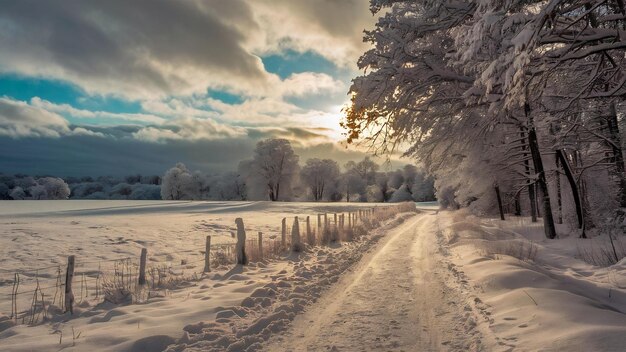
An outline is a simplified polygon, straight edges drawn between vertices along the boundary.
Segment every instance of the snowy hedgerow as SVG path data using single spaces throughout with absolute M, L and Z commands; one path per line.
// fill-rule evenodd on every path
M 128 199 L 137 200 L 154 200 L 161 199 L 161 186 L 154 184 L 138 184 L 140 183 L 132 185 L 132 190 L 129 196 L 128 194 Z
M 413 198 L 411 193 L 407 185 L 403 184 L 401 187 L 394 192 L 390 200 L 390 202 L 400 202 L 413 201 Z
M 48 199 L 46 190 L 44 186 L 37 184 L 36 184 L 29 189 L 32 199 L 37 200 L 43 200 Z
M 21 200 L 25 199 L 26 195 L 26 194 L 22 188 L 18 186 L 14 188 L 13 188 L 10 193 L 10 197 L 15 200 Z
M 46 177 L 36 180 L 37 184 L 29 189 L 31 194 L 32 198 L 37 200 L 46 199 L 53 200 L 68 199 L 70 193 L 70 189 L 68 185 L 62 179 L 53 177 Z

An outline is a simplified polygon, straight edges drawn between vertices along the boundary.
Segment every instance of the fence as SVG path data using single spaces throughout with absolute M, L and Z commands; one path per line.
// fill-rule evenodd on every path
M 301 251 L 310 246 L 325 245 L 334 242 L 355 240 L 371 228 L 377 227 L 380 222 L 402 212 L 415 210 L 414 203 L 403 203 L 398 205 L 372 208 L 343 213 L 319 214 L 315 217 L 295 218 L 290 227 L 285 217 L 281 221 L 279 234 L 269 235 L 257 231 L 256 236 L 246 233 L 241 220 L 242 238 L 238 232 L 238 243 L 211 244 L 211 236 L 207 236 L 204 248 L 198 248 L 201 259 L 181 260 L 180 264 L 149 263 L 150 251 L 143 247 L 137 257 L 128 257 L 106 260 L 88 261 L 69 254 L 66 264 L 29 269 L 13 270 L 0 270 L 0 289 L 10 288 L 12 292 L 0 292 L 0 302 L 10 302 L 10 319 L 16 323 L 33 325 L 46 320 L 55 315 L 68 313 L 73 314 L 75 307 L 83 308 L 94 302 L 110 302 L 116 304 L 147 302 L 150 298 L 167 295 L 169 290 L 187 285 L 199 279 L 205 274 L 221 267 L 238 263 L 243 256 L 246 262 L 258 262 L 277 259 L 287 251 Z M 171 254 L 190 253 L 189 251 L 171 253 Z

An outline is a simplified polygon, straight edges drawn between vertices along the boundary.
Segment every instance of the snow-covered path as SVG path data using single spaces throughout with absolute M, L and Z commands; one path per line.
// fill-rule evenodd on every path
M 450 285 L 451 277 L 449 268 L 442 266 L 441 255 L 438 250 L 437 237 L 436 214 L 428 212 L 417 216 L 395 229 L 356 265 L 352 271 L 346 275 L 303 314 L 296 318 L 291 328 L 283 335 L 271 339 L 264 349 L 270 351 L 351 351 L 394 350 L 398 351 L 481 350 L 481 339 L 469 307 L 464 307 L 462 294 Z

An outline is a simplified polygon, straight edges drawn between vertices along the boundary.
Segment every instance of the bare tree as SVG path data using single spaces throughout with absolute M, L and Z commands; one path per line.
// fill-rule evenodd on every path
M 319 201 L 330 194 L 331 188 L 334 182 L 339 178 L 340 172 L 337 162 L 329 159 L 322 159 L 314 158 L 308 160 L 300 173 L 301 179 L 309 189 L 314 201 Z
M 297 174 L 299 157 L 294 152 L 289 141 L 285 139 L 269 139 L 258 142 L 256 148 L 251 166 L 254 172 L 251 176 L 263 185 L 264 190 L 271 201 L 276 201 L 280 199 L 281 195 L 288 194 L 294 178 Z

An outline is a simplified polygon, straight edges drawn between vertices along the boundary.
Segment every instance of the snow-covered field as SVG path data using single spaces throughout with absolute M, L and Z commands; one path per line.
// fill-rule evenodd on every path
M 236 202 L 165 202 L 143 201 L 9 201 L 0 204 L 0 314 L 10 315 L 14 272 L 20 272 L 21 292 L 33 289 L 37 277 L 42 287 L 54 286 L 59 265 L 64 271 L 68 255 L 76 255 L 77 273 L 94 271 L 109 263 L 111 259 L 130 257 L 137 259 L 142 247 L 147 247 L 150 264 L 178 265 L 185 260 L 188 272 L 202 272 L 205 237 L 211 235 L 213 244 L 232 242 L 231 232 L 235 230 L 235 217 L 243 217 L 249 236 L 261 231 L 268 237 L 280 234 L 281 218 L 289 218 L 289 225 L 294 216 L 311 216 L 314 225 L 317 213 L 351 212 L 356 209 L 382 205 L 371 204 Z M 32 348 L 55 350 L 73 345 L 71 327 L 81 331 L 80 344 L 104 349 L 119 350 L 137 349 L 142 338 L 151 338 L 146 342 L 162 346 L 173 341 L 187 324 L 200 321 L 209 312 L 215 313 L 216 307 L 238 304 L 256 288 L 267 282 L 270 274 L 276 275 L 284 269 L 285 263 L 277 262 L 246 269 L 247 273 L 221 284 L 210 280 L 191 288 L 169 291 L 167 297 L 152 299 L 148 304 L 114 307 L 87 300 L 79 303 L 78 318 L 66 322 L 62 319 L 36 327 L 18 326 L 4 331 L 9 324 L 6 320 L 0 323 L 0 346 L 28 350 Z M 115 327 L 131 325 L 133 330 L 117 331 L 112 339 L 111 324 L 101 324 L 114 319 Z M 28 308 L 32 294 L 20 295 L 18 311 Z M 81 277 L 76 276 L 74 290 L 79 290 Z M 44 292 L 48 295 L 55 294 L 53 289 Z M 61 330 L 64 336 L 59 344 Z
M 9 201 L 0 203 L 0 267 L 3 272 L 25 271 L 53 266 L 52 270 L 40 270 L 39 275 L 45 277 L 55 270 L 54 265 L 66 265 L 67 255 L 76 255 L 77 266 L 86 261 L 97 268 L 98 262 L 117 258 L 138 257 L 142 247 L 147 247 L 150 262 L 178 263 L 182 260 L 194 262 L 202 258 L 206 235 L 212 235 L 212 244 L 234 242 L 230 232 L 235 231 L 235 217 L 242 217 L 251 236 L 262 230 L 268 237 L 280 233 L 282 217 L 311 216 L 315 223 L 315 214 L 348 211 L 377 205 L 355 203 L 347 205 L 316 203 L 223 202 L 87 201 Z

